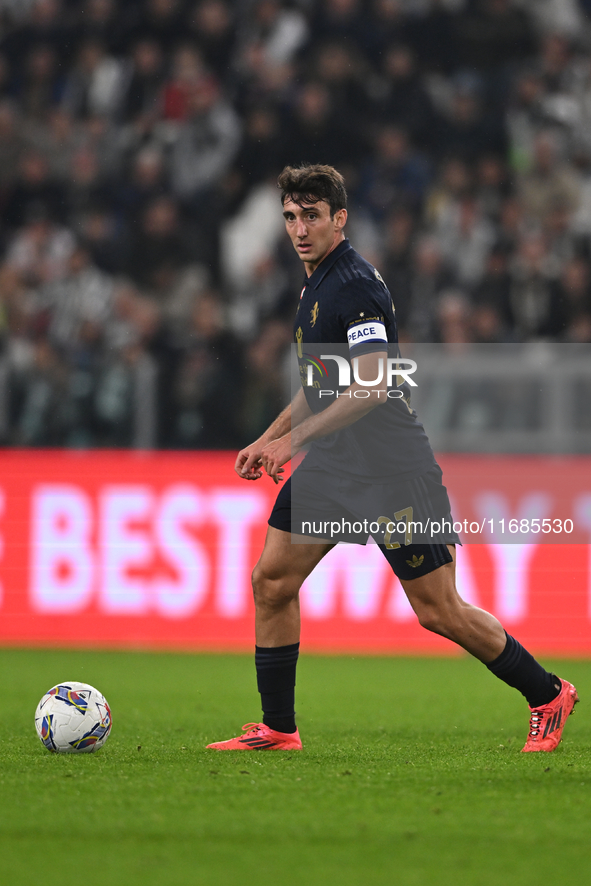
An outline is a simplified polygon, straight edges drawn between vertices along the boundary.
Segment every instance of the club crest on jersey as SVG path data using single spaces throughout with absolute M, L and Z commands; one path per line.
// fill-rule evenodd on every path
M 311 326 L 314 327 L 318 318 L 319 311 L 319 307 L 318 300 L 314 305 L 310 313 L 311 315 Z

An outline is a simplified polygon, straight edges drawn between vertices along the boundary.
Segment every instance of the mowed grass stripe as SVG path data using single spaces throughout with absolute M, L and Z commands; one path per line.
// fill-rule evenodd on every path
M 302 656 L 298 674 L 297 714 L 306 749 L 300 753 L 220 753 L 204 750 L 206 742 L 235 735 L 243 722 L 260 718 L 251 657 L 160 654 L 0 650 L 0 792 L 3 814 L 0 818 L 0 882 L 16 886 L 75 872 L 117 885 L 166 884 L 217 886 L 254 880 L 295 884 L 402 884 L 485 884 L 525 884 L 550 877 L 567 884 L 586 883 L 590 869 L 591 783 L 587 699 L 591 699 L 591 662 L 543 662 L 575 683 L 583 700 L 567 725 L 563 745 L 552 755 L 520 755 L 527 730 L 527 708 L 519 695 L 501 684 L 473 659 L 358 658 Z M 40 696 L 54 683 L 68 679 L 87 681 L 103 691 L 113 708 L 114 728 L 106 747 L 93 755 L 59 756 L 46 753 L 33 731 L 33 713 Z

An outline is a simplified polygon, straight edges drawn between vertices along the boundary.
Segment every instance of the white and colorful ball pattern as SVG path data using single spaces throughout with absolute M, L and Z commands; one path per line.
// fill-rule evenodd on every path
M 104 745 L 110 733 L 112 721 L 110 708 L 104 696 L 95 688 L 87 684 L 79 682 L 67 681 L 53 687 L 41 698 L 35 713 L 35 727 L 42 744 L 50 751 L 56 753 L 88 753 L 96 750 Z

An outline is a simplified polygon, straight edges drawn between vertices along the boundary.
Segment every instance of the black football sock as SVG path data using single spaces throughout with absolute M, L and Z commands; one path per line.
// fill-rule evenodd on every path
M 292 733 L 296 732 L 295 715 L 295 694 L 296 668 L 299 651 L 299 643 L 278 647 L 255 647 L 255 660 L 258 688 L 261 698 L 264 724 L 279 732 Z
M 506 634 L 507 640 L 505 648 L 499 657 L 485 666 L 500 679 L 523 694 L 531 708 L 538 707 L 547 704 L 557 697 L 562 687 L 559 678 L 545 670 L 521 644 L 510 635 Z

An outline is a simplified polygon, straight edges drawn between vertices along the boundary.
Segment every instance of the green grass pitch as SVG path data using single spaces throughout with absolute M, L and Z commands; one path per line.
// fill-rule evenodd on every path
M 256 883 L 291 886 L 527 886 L 544 882 L 581 886 L 591 875 L 591 762 L 588 703 L 591 698 L 591 662 L 544 662 L 575 683 L 583 700 L 568 723 L 563 743 L 554 754 L 519 755 L 527 730 L 527 708 L 520 696 L 497 681 L 475 660 L 301 656 L 298 677 L 298 712 L 305 751 L 297 753 L 249 752 L 222 753 L 204 750 L 206 742 L 233 736 L 244 722 L 260 718 L 251 657 L 235 656 L 0 650 L 0 836 L 0 882 L 9 886 L 29 886 L 34 883 L 103 883 L 109 886 L 225 886 Z M 33 713 L 40 696 L 52 685 L 67 678 L 89 682 L 104 692 L 113 710 L 114 729 L 105 747 L 92 755 L 60 756 L 47 753 L 34 733 Z

